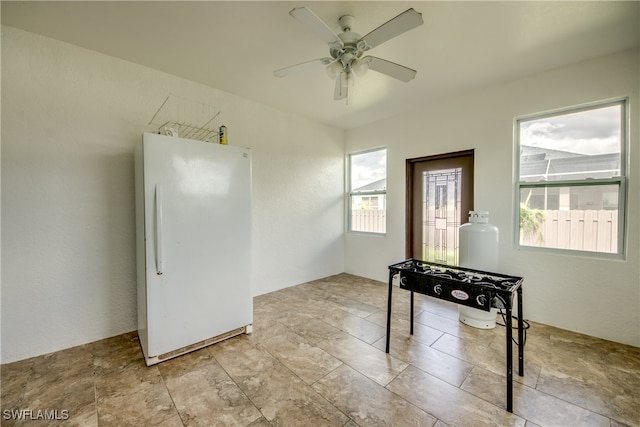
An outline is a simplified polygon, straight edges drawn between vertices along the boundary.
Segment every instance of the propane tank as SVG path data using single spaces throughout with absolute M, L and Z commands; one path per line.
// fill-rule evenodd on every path
M 459 227 L 459 266 L 483 271 L 494 272 L 498 269 L 498 244 L 499 232 L 496 226 L 489 224 L 489 213 L 485 211 L 469 211 L 469 222 Z M 483 329 L 493 329 L 496 325 L 497 309 L 492 308 L 489 312 L 465 306 L 459 305 L 459 320 L 470 326 Z
M 227 127 L 223 125 L 219 127 L 219 143 L 223 145 L 227 145 L 228 143 L 228 134 Z

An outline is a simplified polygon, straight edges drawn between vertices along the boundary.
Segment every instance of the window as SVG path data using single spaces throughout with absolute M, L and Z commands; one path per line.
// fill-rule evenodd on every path
M 522 118 L 516 121 L 516 134 L 518 159 L 516 199 L 517 203 L 517 242 L 519 246 L 560 249 L 588 253 L 622 255 L 624 246 L 625 190 L 626 101 L 613 102 L 532 117 Z
M 349 157 L 349 216 L 350 220 L 349 225 L 350 231 L 377 233 L 386 233 L 386 170 L 387 148 L 352 154 Z

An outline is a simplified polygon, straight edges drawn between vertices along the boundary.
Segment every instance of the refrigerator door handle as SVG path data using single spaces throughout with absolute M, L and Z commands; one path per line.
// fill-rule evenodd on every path
M 162 275 L 164 268 L 163 243 L 163 214 L 162 197 L 162 193 L 160 185 L 156 185 L 155 190 L 155 203 L 156 225 L 155 233 L 156 250 L 156 270 L 158 275 Z

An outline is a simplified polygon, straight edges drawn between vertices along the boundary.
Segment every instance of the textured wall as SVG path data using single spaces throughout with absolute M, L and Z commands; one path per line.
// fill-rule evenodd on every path
M 475 210 L 489 210 L 491 221 L 500 229 L 500 269 L 505 272 L 525 276 L 525 318 L 615 341 L 640 346 L 640 230 L 637 218 L 640 190 L 638 97 L 640 61 L 637 49 L 535 75 L 520 80 L 451 99 L 437 100 L 409 114 L 347 132 L 347 152 L 383 145 L 388 141 L 388 216 L 387 233 L 384 237 L 346 234 L 345 267 L 347 272 L 386 281 L 389 264 L 402 260 L 405 255 L 405 159 L 475 148 Z M 514 195 L 512 169 L 514 156 L 513 125 L 514 117 L 621 96 L 630 96 L 631 125 L 630 134 L 628 199 L 629 217 L 627 235 L 627 260 L 615 261 L 514 249 Z
M 110 57 L 16 29 L 2 27 L 2 336 L 2 364 L 80 344 L 136 329 L 135 242 L 133 175 L 133 148 L 152 117 L 169 92 L 220 108 L 219 122 L 229 127 L 229 144 L 252 147 L 254 194 L 253 255 L 247 255 L 247 264 L 253 267 L 253 287 L 256 295 L 336 273 L 344 270 L 343 214 L 344 140 L 343 132 L 223 92 Z

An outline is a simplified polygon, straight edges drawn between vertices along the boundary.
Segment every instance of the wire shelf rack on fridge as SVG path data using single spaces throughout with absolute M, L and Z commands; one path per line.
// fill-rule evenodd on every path
M 214 121 L 220 114 L 221 111 L 210 105 L 186 99 L 173 94 L 169 94 L 154 115 L 149 124 L 155 127 L 156 131 L 160 134 L 209 142 L 219 142 L 220 133 Z

